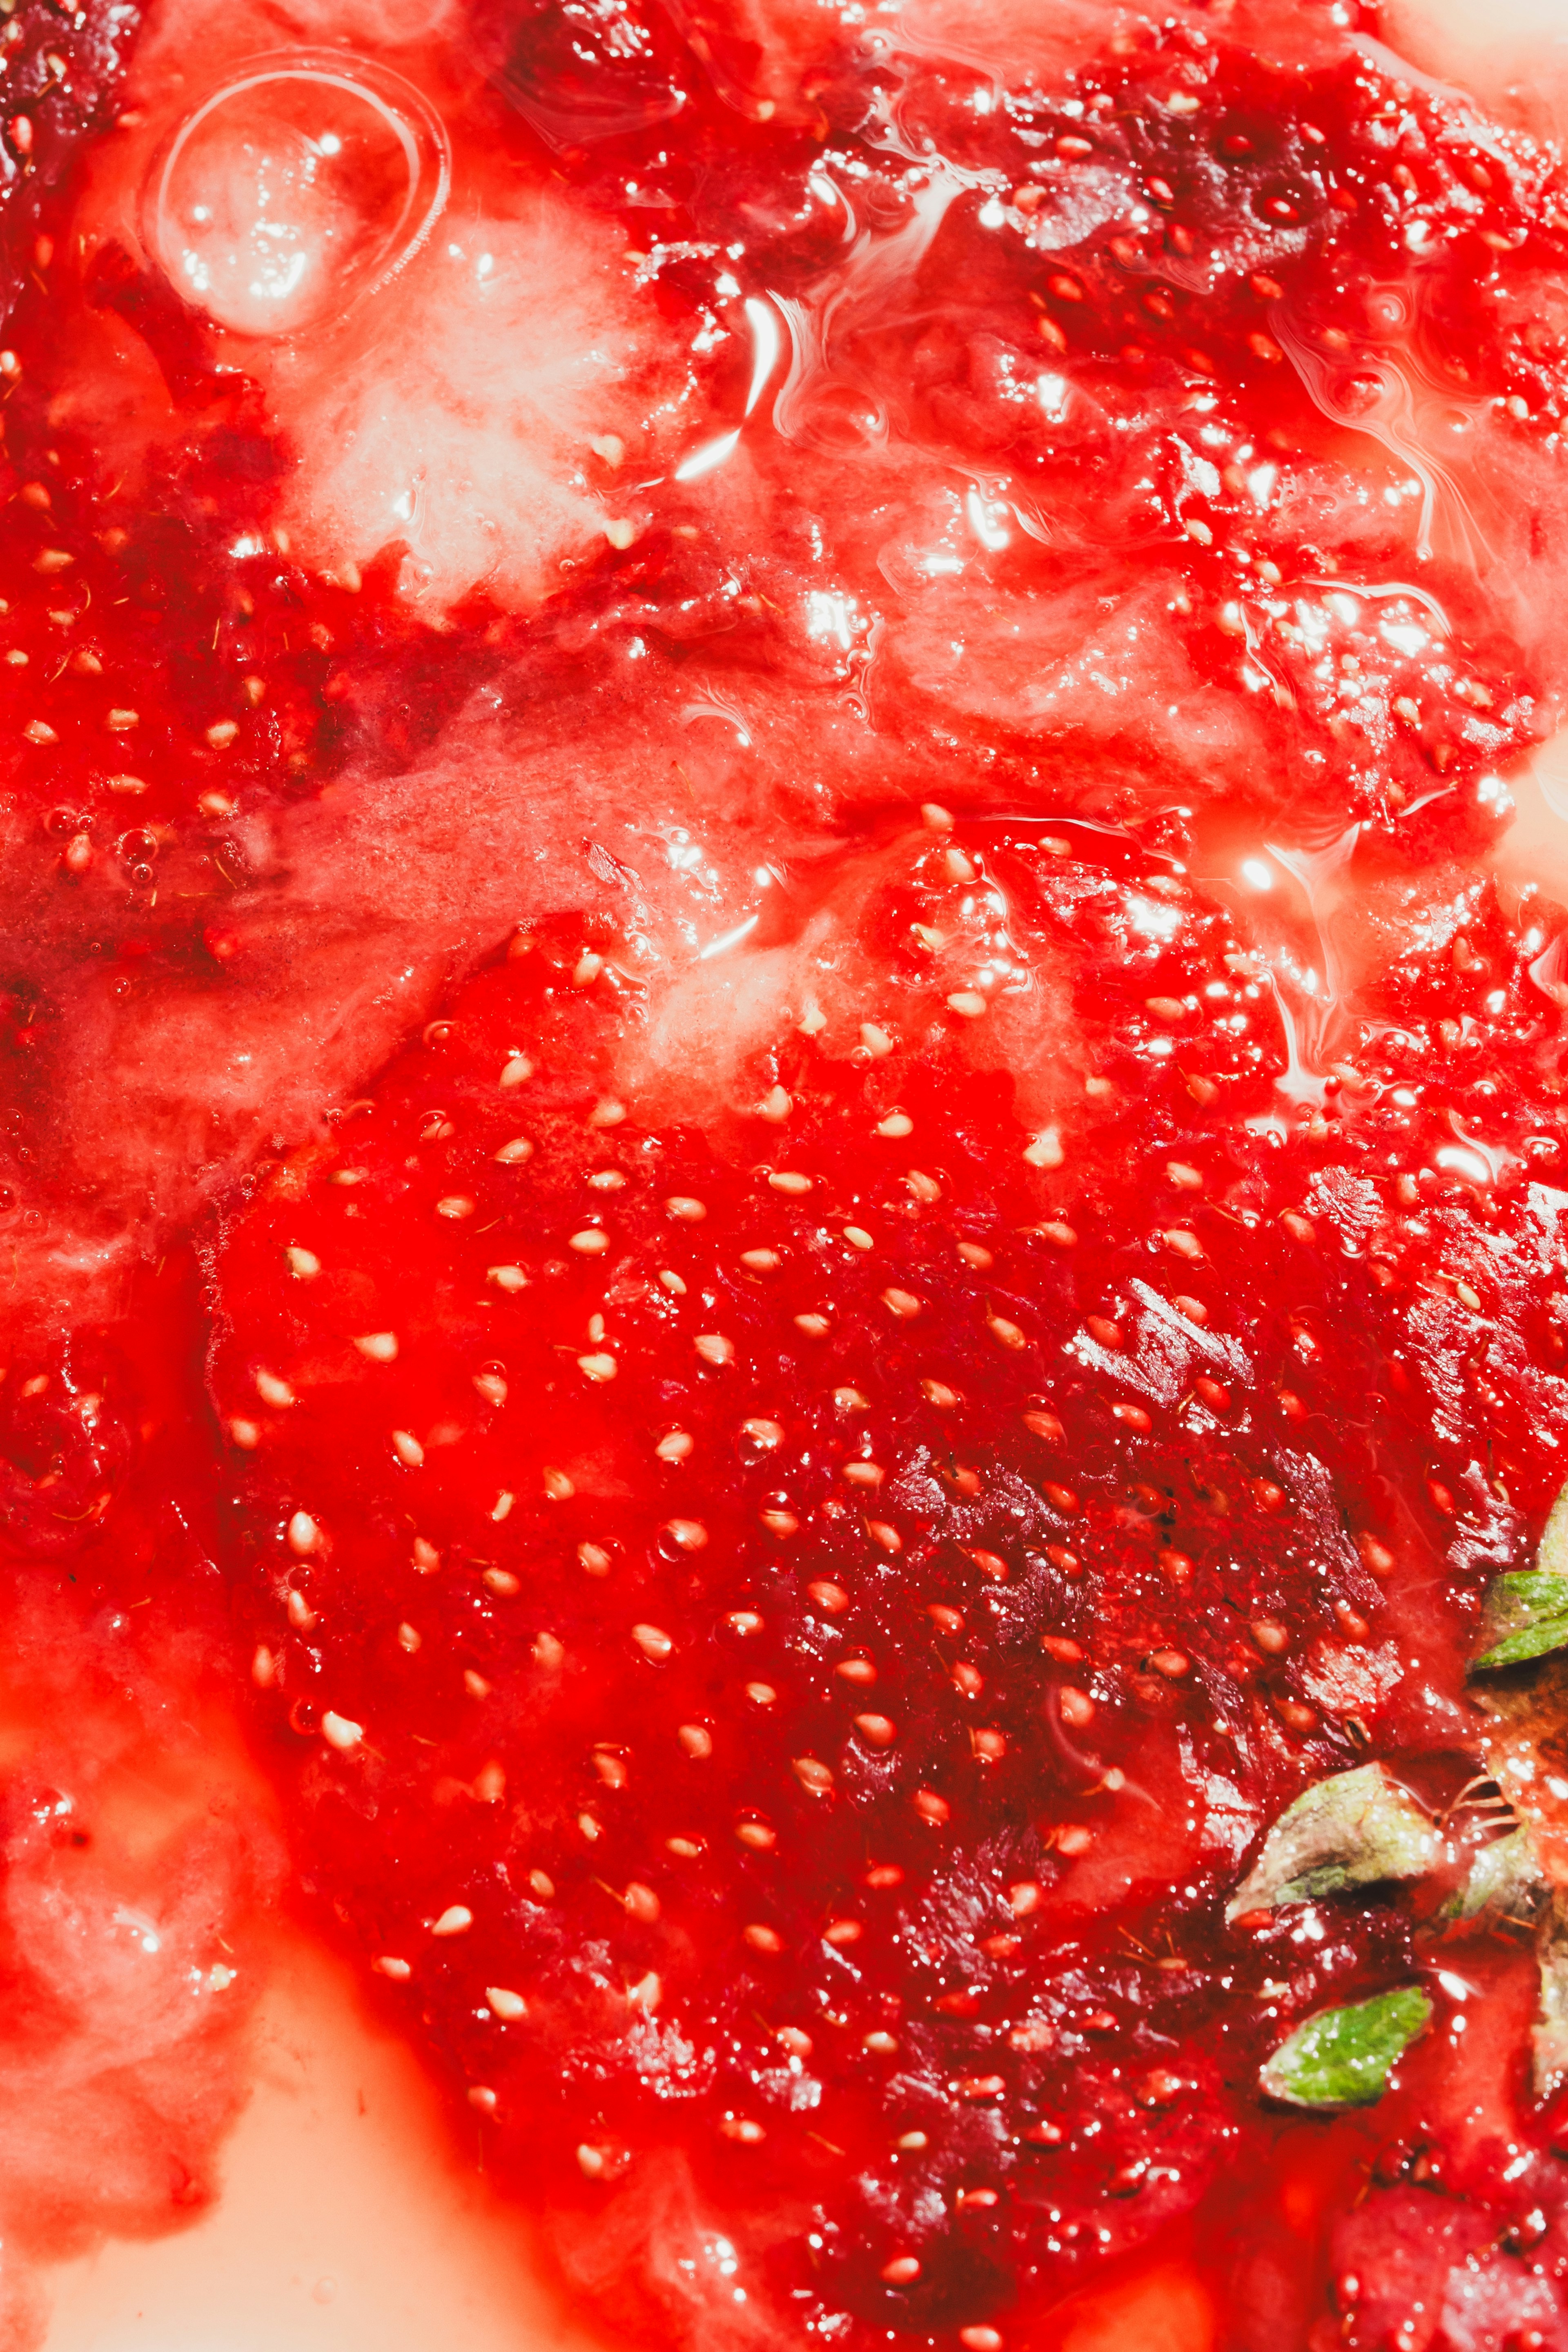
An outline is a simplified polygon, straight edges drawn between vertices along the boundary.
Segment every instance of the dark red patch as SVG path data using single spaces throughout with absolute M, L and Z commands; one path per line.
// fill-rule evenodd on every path
M 6 320 L 28 278 L 52 266 L 54 221 L 48 208 L 89 137 L 109 128 L 143 13 L 135 4 L 73 10 L 40 0 L 18 0 L 0 29 L 0 58 L 5 62 L 4 94 L 0 101 L 0 320 Z

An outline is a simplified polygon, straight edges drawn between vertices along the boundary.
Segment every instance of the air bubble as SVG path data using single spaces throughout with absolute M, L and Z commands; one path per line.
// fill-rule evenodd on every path
M 218 326 L 247 337 L 282 338 L 321 327 L 377 289 L 419 248 L 447 203 L 450 156 L 442 122 L 421 94 L 400 76 L 366 60 L 329 52 L 281 51 L 250 58 L 187 115 L 155 159 L 143 189 L 143 234 L 150 250 L 182 297 Z

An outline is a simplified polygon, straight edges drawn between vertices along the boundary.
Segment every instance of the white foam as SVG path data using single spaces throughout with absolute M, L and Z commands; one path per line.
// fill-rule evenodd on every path
M 479 586 L 503 605 L 535 604 L 561 582 L 563 562 L 601 551 L 612 523 L 637 524 L 636 502 L 622 495 L 591 444 L 613 436 L 629 452 L 628 472 L 647 471 L 654 449 L 647 420 L 661 401 L 658 339 L 650 303 L 631 294 L 612 234 L 542 192 L 524 193 L 509 216 L 449 215 L 426 253 L 325 351 L 312 343 L 274 353 L 268 388 L 301 458 L 289 498 L 289 522 L 306 562 L 329 572 L 351 561 L 363 570 L 390 541 L 407 542 L 405 589 L 440 612 Z

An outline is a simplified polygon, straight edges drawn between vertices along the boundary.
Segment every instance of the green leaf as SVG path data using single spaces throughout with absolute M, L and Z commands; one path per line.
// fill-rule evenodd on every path
M 1559 1493 L 1548 1516 L 1531 1569 L 1506 1573 L 1494 1580 L 1485 1598 L 1481 1652 L 1475 1662 L 1475 1671 L 1488 1671 L 1517 1664 L 1568 1647 L 1568 1484 Z
M 1373 2104 L 1384 2094 L 1391 2069 L 1430 2022 L 1433 2004 L 1420 1989 L 1410 1985 L 1351 2006 L 1321 2011 L 1303 2021 L 1260 2069 L 1259 2086 L 1267 2095 L 1301 2108 L 1332 2109 Z
M 1538 1858 L 1531 1829 L 1525 1824 L 1477 1852 L 1465 1884 L 1444 1906 L 1442 1916 L 1446 1922 L 1485 1920 L 1488 1924 L 1508 1922 L 1528 1927 L 1535 1924 L 1549 1897 L 1550 1887 Z
M 1227 1906 L 1227 1919 L 1385 1880 L 1421 1877 L 1440 1859 L 1441 1843 L 1426 1811 L 1377 1762 L 1334 1776 L 1303 1791 L 1277 1820 L 1250 1874 Z
M 1475 1662 L 1475 1671 L 1491 1670 L 1521 1663 L 1568 1646 L 1568 1577 L 1537 1569 L 1503 1574 L 1488 1589 L 1483 1615 L 1482 1651 Z M 1563 1504 L 1561 1496 L 1547 1525 L 1549 1536 Z

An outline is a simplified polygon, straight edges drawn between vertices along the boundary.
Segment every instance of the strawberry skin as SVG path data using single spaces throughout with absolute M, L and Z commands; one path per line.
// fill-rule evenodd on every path
M 1009 1076 L 976 1058 L 979 1029 L 867 918 L 864 1045 L 781 1030 L 752 1072 L 752 1108 L 705 1131 L 645 1125 L 618 1079 L 617 951 L 600 924 L 531 931 L 469 985 L 324 1143 L 264 1171 L 216 1263 L 212 1390 L 234 1474 L 232 1546 L 252 1675 L 295 1784 L 306 1871 L 487 2128 L 488 2160 L 564 2214 L 651 2194 L 676 2158 L 737 2246 L 751 2294 L 896 2332 L 977 2326 L 1199 2206 L 1220 2168 L 1268 2161 L 1270 2128 L 1248 2087 L 1270 2031 L 1271 1937 L 1221 1919 L 1241 1848 L 1296 1787 L 1376 1751 L 1438 1754 L 1452 1735 L 1423 1676 L 1453 1685 L 1480 1581 L 1541 1507 L 1542 1435 L 1568 1433 L 1568 1399 L 1546 1335 L 1555 1247 L 1516 1150 L 1489 1202 L 1484 1278 L 1470 1192 L 1415 1171 L 1478 1109 L 1459 1060 L 1429 1064 L 1413 1128 L 1391 1063 L 1347 1070 L 1335 1113 L 1270 1129 L 1276 1044 L 1253 1063 L 1225 1010 L 1241 947 L 1224 910 L 1159 873 L 1115 872 L 1005 828 L 885 847 L 873 909 L 934 915 L 948 856 L 1008 898 L 1014 953 L 1079 1004 L 1102 1090 L 1044 1133 L 1018 1122 Z M 1488 1149 L 1544 1116 L 1557 1082 L 1524 971 L 1532 945 L 1477 898 L 1466 950 L 1502 989 L 1487 1067 L 1513 1072 L 1513 1100 L 1484 1097 Z M 1412 1920 L 1378 1903 L 1343 1914 L 1290 1981 L 1289 2013 L 1409 1968 Z M 1439 1056 L 1456 975 L 1405 987 L 1404 1046 Z M 1475 1351 L 1475 1279 L 1502 1295 L 1510 1370 Z M 1377 1443 L 1342 1401 L 1376 1391 Z

